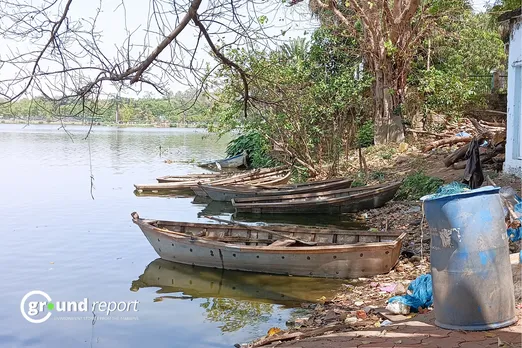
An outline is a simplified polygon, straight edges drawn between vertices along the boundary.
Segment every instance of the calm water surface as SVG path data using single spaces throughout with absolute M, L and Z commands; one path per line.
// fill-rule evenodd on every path
M 275 326 L 283 328 L 299 302 L 327 296 L 339 286 L 339 282 L 295 277 L 279 277 L 239 272 L 225 272 L 170 263 L 160 260 L 137 226 L 131 222 L 130 212 L 137 211 L 143 217 L 188 221 L 204 221 L 197 218 L 207 204 L 192 204 L 193 198 L 137 197 L 133 192 L 133 183 L 153 183 L 156 176 L 172 174 L 200 173 L 204 170 L 188 163 L 223 157 L 228 138 L 221 139 L 196 129 L 173 129 L 95 128 L 85 141 L 86 127 L 68 127 L 69 135 L 56 126 L 38 125 L 0 125 L 0 185 L 2 194 L 0 201 L 2 248 L 0 259 L 2 304 L 0 314 L 0 347 L 231 347 L 235 343 L 248 341 L 265 334 L 269 328 Z M 54 301 L 81 301 L 87 297 L 90 307 L 93 301 L 138 301 L 137 312 L 103 313 L 53 313 L 47 321 L 39 324 L 29 323 L 21 314 L 20 305 L 22 298 L 32 290 L 44 290 Z M 35 295 L 29 301 L 45 301 L 42 296 Z M 171 164 L 164 163 L 166 159 L 174 160 Z

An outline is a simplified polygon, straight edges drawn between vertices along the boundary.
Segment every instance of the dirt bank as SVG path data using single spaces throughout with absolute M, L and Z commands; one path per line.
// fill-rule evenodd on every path
M 332 300 L 312 305 L 302 305 L 313 310 L 311 315 L 297 319 L 290 329 L 273 335 L 269 335 L 248 346 L 253 347 L 260 346 L 331 347 L 371 347 L 372 340 L 356 338 L 371 330 L 378 331 L 373 337 L 377 337 L 387 330 L 382 325 L 388 325 L 389 314 L 382 310 L 390 297 L 405 293 L 410 282 L 420 275 L 430 272 L 429 258 L 431 237 L 428 224 L 423 217 L 422 204 L 418 201 L 392 201 L 381 208 L 362 212 L 356 215 L 369 226 L 381 230 L 399 230 L 407 232 L 407 236 L 403 243 L 402 254 L 398 263 L 390 273 L 369 278 L 361 278 L 348 281 Z M 343 163 L 343 175 L 355 178 L 363 178 L 370 183 L 387 181 L 404 177 L 413 172 L 422 170 L 425 174 L 443 179 L 446 184 L 455 181 L 461 182 L 464 170 L 455 170 L 444 166 L 443 159 L 457 148 L 436 149 L 427 154 L 421 152 L 422 144 L 414 145 L 409 144 L 400 146 L 372 147 L 364 151 L 367 172 L 361 172 L 356 152 Z M 521 191 L 520 178 L 500 173 L 494 168 L 486 167 L 483 173 L 493 179 L 498 186 L 512 186 L 520 195 Z M 502 336 L 498 334 L 498 343 L 507 347 L 516 335 L 520 336 L 519 331 L 514 337 L 512 329 L 506 329 Z M 402 346 L 397 344 L 413 337 L 413 333 L 406 331 L 405 338 L 397 339 L 374 346 L 385 347 Z M 421 313 L 402 317 L 403 321 L 419 320 L 426 323 L 425 319 L 430 313 Z M 440 329 L 431 324 L 431 337 L 437 333 L 442 337 L 454 337 L 449 331 Z M 520 277 L 515 277 L 517 303 L 520 309 L 521 300 Z M 511 243 L 511 252 L 519 250 L 520 243 Z M 464 336 L 457 339 L 458 345 L 468 342 Z M 485 336 L 481 332 L 481 338 L 488 339 L 496 336 Z M 343 337 L 336 343 L 332 337 Z M 438 347 L 435 343 L 423 346 Z M 474 337 L 473 344 L 480 340 Z M 447 348 L 453 345 L 442 345 Z M 346 332 L 354 332 L 351 336 Z M 317 336 L 315 339 L 305 339 Z

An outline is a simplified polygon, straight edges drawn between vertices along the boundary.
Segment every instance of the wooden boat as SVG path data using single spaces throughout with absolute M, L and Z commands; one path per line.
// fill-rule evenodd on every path
M 214 185 L 229 184 L 248 182 L 255 182 L 259 179 L 263 178 L 267 178 L 271 176 L 278 177 L 283 173 L 286 173 L 291 170 L 286 166 L 279 166 L 281 167 L 257 169 L 213 180 L 209 178 L 208 182 Z M 134 184 L 135 188 L 138 193 L 147 192 L 159 193 L 160 192 L 166 193 L 171 192 L 176 192 L 183 189 L 190 190 L 192 186 L 195 186 L 202 181 L 206 181 L 207 179 L 190 178 L 190 175 L 186 181 L 176 181 L 151 184 Z
M 389 184 L 367 186 L 338 190 L 304 194 L 273 196 L 268 196 L 234 199 L 231 201 L 237 213 L 284 213 L 311 214 L 316 213 L 325 214 L 355 213 L 362 210 L 378 208 L 382 206 L 394 197 L 402 182 L 394 182 Z
M 172 262 L 158 258 L 149 264 L 137 280 L 132 281 L 131 291 L 138 291 L 147 288 L 159 288 L 156 292 L 161 299 L 223 298 L 284 305 L 289 306 L 299 305 L 304 302 L 317 302 L 323 295 L 328 299 L 333 297 L 342 284 L 342 280 L 328 279 L 316 279 L 308 277 L 297 277 L 277 276 L 269 274 L 225 270 L 194 266 Z
M 259 196 L 271 196 L 291 194 L 296 194 L 309 193 L 332 190 L 350 188 L 353 181 L 349 179 L 338 178 L 334 179 L 292 185 L 272 186 L 238 186 L 224 185 L 216 186 L 208 184 L 202 184 L 198 185 L 211 199 L 218 201 L 231 201 L 232 199 L 243 198 L 247 198 Z
M 407 233 L 339 230 L 297 226 L 269 226 L 268 230 L 253 226 L 243 226 L 151 220 L 142 219 L 135 211 L 132 215 L 133 222 L 138 225 L 152 246 L 161 258 L 169 261 L 198 266 L 255 272 L 312 277 L 341 278 L 366 277 L 389 272 L 398 260 L 403 239 Z M 310 244 L 317 243 L 313 246 L 297 246 L 299 241 Z M 283 233 L 286 238 L 280 238 Z
M 242 166 L 247 167 L 247 155 L 246 151 L 241 154 L 232 157 L 214 161 L 203 163 L 198 164 L 198 166 L 205 168 L 210 167 L 217 167 L 220 171 L 221 169 L 222 168 L 238 168 Z
M 236 185 L 236 183 L 241 185 L 260 186 L 271 186 L 285 184 L 290 180 L 292 173 L 291 169 L 282 169 L 278 171 L 261 174 L 257 176 L 253 176 L 245 179 L 241 181 L 237 181 L 233 183 L 228 184 L 221 180 L 213 181 L 210 183 L 214 186 L 229 185 Z M 196 196 L 208 196 L 206 191 L 200 186 L 200 182 L 196 185 L 190 186 Z
M 160 183 L 173 183 L 189 181 L 194 181 L 207 182 L 213 180 L 221 179 L 225 178 L 230 177 L 238 173 L 229 172 L 231 173 L 209 173 L 195 174 L 191 174 L 176 176 L 162 176 L 155 179 Z
M 196 183 L 200 182 L 202 183 L 229 178 L 236 177 L 247 177 L 250 175 L 269 173 L 283 169 L 284 168 L 289 168 L 285 166 L 279 166 L 281 167 L 255 169 L 246 171 L 234 171 L 230 172 L 210 173 L 206 173 L 194 174 L 163 176 L 155 179 L 160 183 L 176 183 L 185 182 Z

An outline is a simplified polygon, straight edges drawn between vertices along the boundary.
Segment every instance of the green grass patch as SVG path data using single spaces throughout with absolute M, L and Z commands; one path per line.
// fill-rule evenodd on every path
M 412 174 L 406 177 L 395 198 L 397 200 L 419 200 L 422 196 L 435 193 L 439 187 L 445 183 L 442 179 L 425 175 L 423 172 L 419 171 Z

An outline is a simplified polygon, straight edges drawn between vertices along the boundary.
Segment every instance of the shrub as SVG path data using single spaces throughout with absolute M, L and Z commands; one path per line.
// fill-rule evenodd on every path
M 249 165 L 254 168 L 270 167 L 278 164 L 277 161 L 270 156 L 270 145 L 268 141 L 257 132 L 250 132 L 239 136 L 228 143 L 226 150 L 227 156 L 232 157 L 247 151 L 248 157 Z
M 395 198 L 398 200 L 419 200 L 422 196 L 434 193 L 444 182 L 442 179 L 425 175 L 424 173 L 419 171 L 406 177 Z
M 363 124 L 362 124 L 358 131 L 357 136 L 357 145 L 361 147 L 367 147 L 373 145 L 374 141 L 374 133 L 373 122 L 371 121 L 367 121 Z

